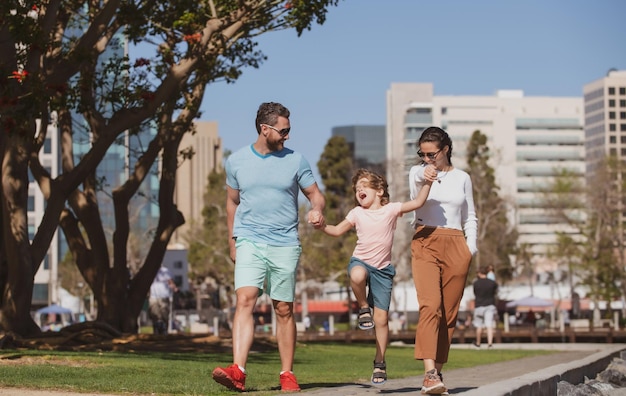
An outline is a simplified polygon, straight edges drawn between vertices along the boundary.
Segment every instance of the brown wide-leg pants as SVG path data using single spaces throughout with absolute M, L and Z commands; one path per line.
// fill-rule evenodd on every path
M 463 232 L 459 230 L 439 227 L 417 226 L 411 245 L 412 257 L 412 272 L 417 294 L 419 309 L 419 318 L 416 332 L 414 357 L 418 360 L 433 359 L 437 363 L 447 363 L 448 356 L 460 304 L 463 294 L 472 257 L 466 242 Z

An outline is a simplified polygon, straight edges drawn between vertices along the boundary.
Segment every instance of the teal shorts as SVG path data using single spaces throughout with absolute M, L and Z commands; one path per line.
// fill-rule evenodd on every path
M 235 290 L 244 287 L 255 287 L 259 289 L 259 297 L 265 291 L 271 299 L 284 302 L 293 302 L 295 298 L 295 289 L 297 269 L 302 249 L 300 245 L 294 246 L 274 246 L 263 243 L 257 243 L 245 238 L 236 238 Z
M 348 277 L 352 269 L 356 266 L 364 267 L 368 274 L 367 284 L 369 287 L 369 291 L 367 296 L 368 304 L 372 307 L 378 308 L 388 312 L 390 307 L 393 279 L 395 277 L 396 273 L 394 266 L 390 264 L 382 269 L 378 269 L 355 257 L 351 257 L 348 267 Z

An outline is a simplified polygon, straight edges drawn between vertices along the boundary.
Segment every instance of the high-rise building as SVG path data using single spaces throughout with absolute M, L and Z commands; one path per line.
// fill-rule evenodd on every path
M 534 254 L 533 263 L 537 272 L 559 270 L 546 258 L 548 249 L 556 240 L 555 230 L 571 230 L 550 218 L 541 203 L 542 189 L 549 184 L 557 169 L 566 169 L 583 178 L 585 170 L 583 119 L 583 100 L 579 97 L 526 97 L 520 90 L 501 90 L 490 96 L 436 96 L 433 92 L 433 85 L 428 83 L 393 83 L 387 93 L 387 142 L 388 176 L 393 195 L 408 198 L 408 168 L 418 162 L 417 152 L 417 140 L 424 129 L 430 126 L 440 126 L 450 134 L 453 142 L 453 165 L 462 169 L 466 168 L 466 147 L 474 131 L 478 130 L 487 137 L 492 157 L 491 165 L 495 170 L 501 197 L 510 203 L 508 218 L 520 233 L 519 242 L 528 244 Z M 410 242 L 408 225 L 404 228 L 404 232 L 398 232 L 393 254 L 402 261 L 410 259 L 407 246 Z
M 602 78 L 587 84 L 583 88 L 585 116 L 585 144 L 587 159 L 587 173 L 592 174 L 596 163 L 607 155 L 614 156 L 626 160 L 626 71 L 611 70 Z
M 585 116 L 585 143 L 587 162 L 587 177 L 593 177 L 598 163 L 608 156 L 617 159 L 623 164 L 626 159 L 626 70 L 616 70 L 612 69 L 602 78 L 587 84 L 583 87 Z M 617 209 L 620 214 L 617 223 L 621 246 L 626 238 L 624 234 L 626 218 L 625 203 L 624 198 L 617 200 Z M 615 174 L 615 189 L 620 196 L 624 197 L 623 184 L 626 176 L 623 172 Z
M 187 245 L 185 237 L 192 223 L 202 221 L 202 212 L 204 205 L 204 196 L 207 187 L 209 174 L 215 169 L 221 168 L 223 155 L 221 139 L 218 134 L 218 123 L 213 121 L 195 121 L 196 134 L 185 134 L 178 150 L 192 149 L 194 154 L 191 158 L 184 161 L 178 169 L 174 200 L 178 208 L 185 217 L 185 224 L 177 229 L 171 239 L 171 243 Z
M 352 152 L 355 168 L 366 168 L 384 175 L 386 170 L 386 131 L 384 125 L 352 125 L 350 126 L 340 126 L 332 128 L 332 136 L 341 136 L 345 138 Z

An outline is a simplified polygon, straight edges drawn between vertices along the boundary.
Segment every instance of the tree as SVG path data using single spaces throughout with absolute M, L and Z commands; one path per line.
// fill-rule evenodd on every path
M 354 204 L 354 195 L 352 189 L 352 177 L 353 169 L 351 152 L 344 137 L 336 136 L 329 139 L 317 164 L 324 187 L 324 191 L 326 202 L 325 216 L 327 224 L 336 224 L 342 220 Z M 300 263 L 305 279 L 323 281 L 340 276 L 342 281 L 346 281 L 346 274 L 347 264 L 356 243 L 356 234 L 352 232 L 336 238 L 329 237 L 320 231 L 312 230 L 306 222 L 302 222 L 300 227 L 303 250 L 302 259 Z
M 513 269 L 509 256 L 514 252 L 517 241 L 517 232 L 509 223 L 506 215 L 508 206 L 505 200 L 498 195 L 500 189 L 495 180 L 495 170 L 488 164 L 491 158 L 489 147 L 487 143 L 487 136 L 476 130 L 472 135 L 468 144 L 467 153 L 468 172 L 471 176 L 474 192 L 474 200 L 478 223 L 478 252 L 474 259 L 477 267 L 492 264 L 499 279 L 503 281 L 511 280 Z M 467 278 L 472 279 L 473 275 Z
M 624 231 L 622 219 L 625 184 L 621 175 L 623 164 L 614 157 L 607 157 L 598 162 L 585 181 L 575 173 L 565 169 L 558 171 L 551 185 L 547 187 L 542 199 L 551 216 L 567 224 L 569 228 L 560 235 L 552 252 L 553 257 L 561 256 L 561 261 L 567 262 L 575 276 L 571 275 L 570 285 L 574 286 L 580 284 L 589 287 L 589 295 L 596 303 L 601 300 L 610 301 L 626 295 L 626 269 L 624 259 Z
M 181 159 L 178 148 L 183 135 L 191 132 L 193 119 L 200 116 L 199 110 L 207 85 L 218 80 L 235 81 L 245 66 L 258 67 L 266 57 L 256 49 L 255 36 L 274 30 L 293 29 L 300 35 L 315 23 L 323 24 L 328 7 L 338 4 L 339 0 L 281 0 L 217 1 L 213 0 L 161 2 L 150 0 L 92 2 L 51 0 L 43 3 L 0 2 L 0 53 L 4 54 L 0 62 L 0 147 L 2 182 L 0 198 L 0 328 L 23 335 L 40 332 L 29 314 L 34 276 L 45 256 L 55 231 L 61 226 L 80 272 L 94 294 L 98 309 L 97 320 L 125 332 L 136 332 L 138 316 L 150 285 L 159 268 L 171 234 L 185 221 L 173 202 L 177 165 Z M 97 196 L 103 185 L 96 169 L 109 148 L 123 135 L 138 136 L 151 129 L 156 131 L 136 160 L 125 183 L 110 188 L 115 214 L 115 229 L 110 242 L 104 230 Z M 129 204 L 157 159 L 160 163 L 158 202 L 160 213 L 151 244 L 139 270 L 133 274 L 128 270 Z M 58 131 L 61 142 L 61 173 L 53 178 L 40 161 L 38 154 L 44 144 L 53 113 L 58 115 Z M 46 201 L 45 214 L 31 242 L 28 231 L 27 204 L 30 171 Z M 154 55 L 131 62 L 119 51 L 124 45 L 124 37 L 132 44 L 144 44 Z M 79 158 L 73 154 L 73 146 L 81 132 L 89 134 L 89 150 Z
M 222 285 L 234 285 L 234 264 L 230 258 L 226 212 L 226 194 L 225 187 L 226 175 L 222 168 L 212 171 L 208 178 L 207 189 L 204 198 L 204 207 L 202 211 L 202 223 L 192 225 L 186 238 L 189 245 L 188 259 L 191 265 L 191 278 L 202 279 L 209 276 Z

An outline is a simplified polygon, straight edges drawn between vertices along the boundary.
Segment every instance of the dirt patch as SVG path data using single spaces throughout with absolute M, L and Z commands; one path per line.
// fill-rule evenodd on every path
M 80 359 L 71 359 L 54 356 L 26 356 L 18 354 L 12 354 L 8 355 L 0 356 L 0 366 L 7 365 L 7 366 L 26 365 L 55 365 L 73 367 L 95 367 L 99 366 L 91 361 Z
M 182 352 L 232 353 L 232 343 L 230 338 L 221 337 L 205 334 L 173 334 L 163 335 L 141 334 L 121 334 L 110 328 L 95 323 L 91 326 L 84 326 L 72 328 L 66 328 L 59 332 L 46 332 L 31 338 L 22 338 L 13 334 L 0 334 L 0 349 L 26 349 L 72 351 L 116 351 L 125 352 L 142 351 L 169 352 L 173 353 Z M 277 346 L 274 337 L 268 337 L 262 338 L 256 337 L 252 351 L 259 351 L 276 350 Z

